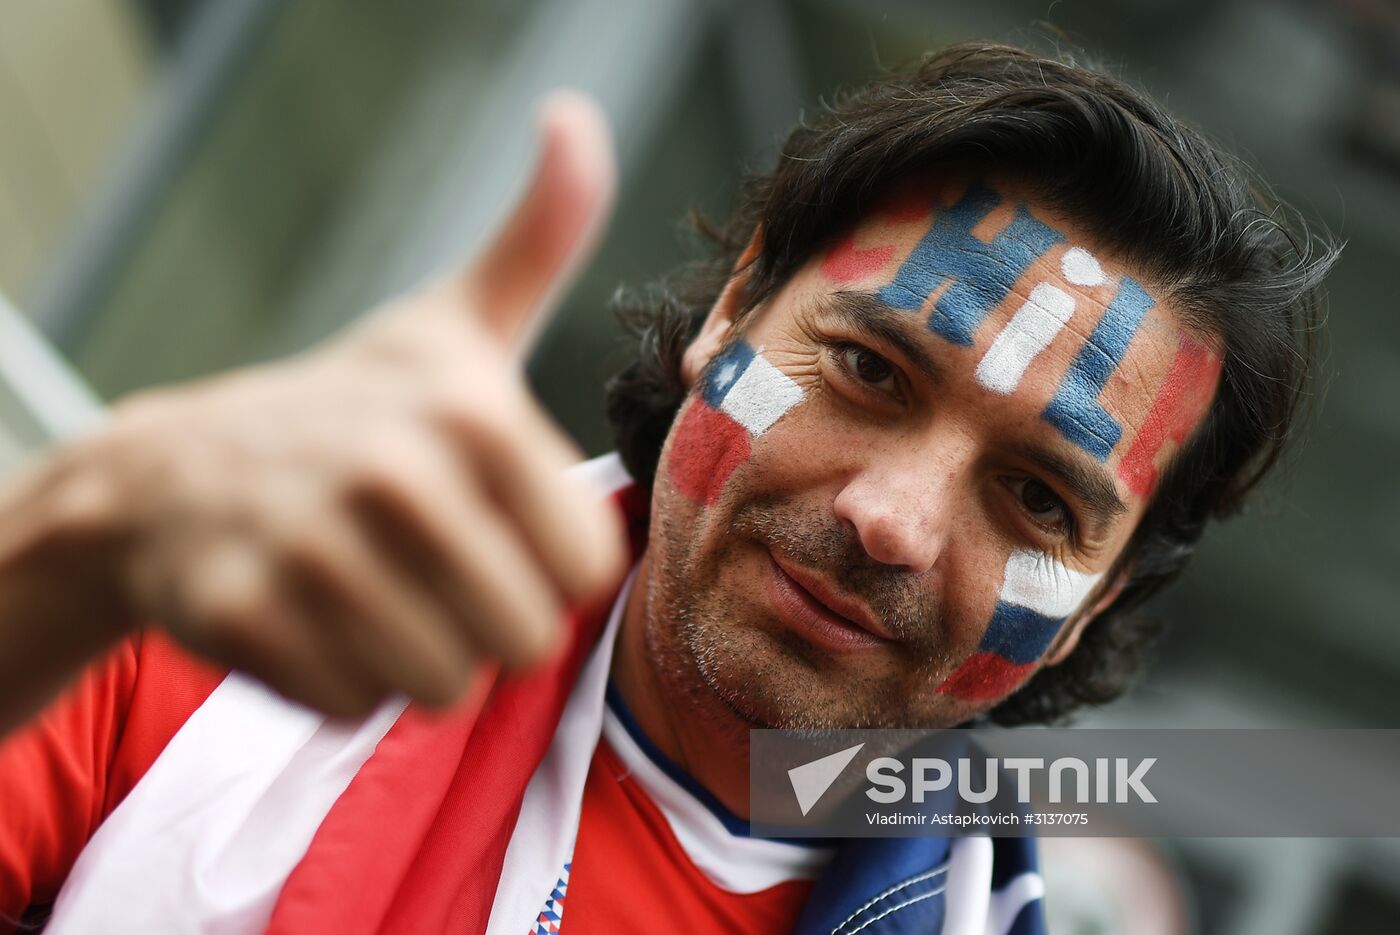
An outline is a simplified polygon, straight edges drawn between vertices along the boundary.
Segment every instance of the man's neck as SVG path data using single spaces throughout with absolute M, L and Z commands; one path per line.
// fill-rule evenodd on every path
M 688 657 L 671 665 L 658 660 L 647 639 L 647 601 L 650 579 L 650 557 L 645 553 L 624 610 L 610 674 L 628 709 L 649 740 L 737 816 L 748 817 L 748 727 L 709 689 Z M 671 640 L 678 643 L 677 634 L 669 634 Z M 669 621 L 657 621 L 660 626 L 669 626 Z

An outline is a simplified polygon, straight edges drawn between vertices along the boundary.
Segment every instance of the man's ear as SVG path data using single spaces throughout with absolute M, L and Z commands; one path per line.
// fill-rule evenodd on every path
M 1102 590 L 1091 606 L 1082 610 L 1070 619 L 1057 635 L 1044 659 L 1044 664 L 1048 666 L 1058 665 L 1070 656 L 1077 647 L 1080 638 L 1084 629 L 1118 598 L 1130 580 L 1132 568 L 1123 568 L 1116 572 L 1112 578 Z
M 762 231 L 757 229 L 749 243 L 737 260 L 728 281 L 704 320 L 698 333 L 683 353 L 681 364 L 681 377 L 687 389 L 693 386 L 706 365 L 729 339 L 745 301 L 752 263 L 758 257 L 762 244 Z

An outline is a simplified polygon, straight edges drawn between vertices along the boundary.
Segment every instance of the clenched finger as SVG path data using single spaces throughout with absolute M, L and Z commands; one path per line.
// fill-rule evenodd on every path
M 617 583 L 624 570 L 626 550 L 623 526 L 615 508 L 567 472 L 579 459 L 576 450 L 521 388 L 501 414 L 462 414 L 451 430 L 470 459 L 470 468 L 484 480 L 488 490 L 565 600 L 579 603 L 591 602 Z
M 357 666 L 372 673 L 386 685 L 431 705 L 446 705 L 460 697 L 470 678 L 474 655 L 455 622 L 444 609 L 421 592 L 414 582 L 402 575 L 393 557 L 378 551 L 352 521 L 334 522 L 327 520 L 311 541 L 299 545 L 288 557 L 285 574 L 309 613 L 316 614 L 324 640 L 336 640 Z
M 379 547 L 392 552 L 408 576 L 414 577 L 450 612 L 464 639 L 509 667 L 519 668 L 542 660 L 560 647 L 563 606 L 555 585 L 497 504 L 472 488 L 446 450 L 430 471 L 420 459 L 417 480 L 411 484 L 384 485 L 363 490 L 356 498 L 356 512 Z

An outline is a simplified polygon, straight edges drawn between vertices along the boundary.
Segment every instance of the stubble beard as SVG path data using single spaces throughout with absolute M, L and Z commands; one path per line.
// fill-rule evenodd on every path
M 749 728 L 800 730 L 937 726 L 917 714 L 906 684 L 844 668 L 787 629 L 747 623 L 755 608 L 728 595 L 719 580 L 719 571 L 745 547 L 756 550 L 763 543 L 810 566 L 834 572 L 853 593 L 882 597 L 876 604 L 888 624 L 928 657 L 928 679 L 915 692 L 934 694 L 933 675 L 948 655 L 935 645 L 937 627 L 930 627 L 929 609 L 908 584 L 877 580 L 858 571 L 870 565 L 868 559 L 850 560 L 854 545 L 845 535 L 824 531 L 821 518 L 809 514 L 797 522 L 783 516 L 794 512 L 770 500 L 742 506 L 709 561 L 697 554 L 696 517 L 672 514 L 665 494 L 659 493 L 646 598 L 644 641 L 658 676 L 671 694 L 718 729 L 746 741 Z M 857 569 L 854 574 L 840 574 L 841 569 Z

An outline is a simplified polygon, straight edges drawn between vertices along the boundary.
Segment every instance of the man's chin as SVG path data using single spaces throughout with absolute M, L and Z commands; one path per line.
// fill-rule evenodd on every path
M 725 627 L 725 633 L 691 632 L 685 634 L 684 641 L 701 683 L 722 709 L 745 728 L 790 728 L 807 719 L 804 715 L 812 708 L 813 681 L 817 676 L 808 662 L 797 656 L 773 634 L 747 628 Z
M 914 719 L 903 707 L 903 701 L 886 680 L 835 664 L 823 654 L 789 634 L 747 629 L 708 639 L 697 633 L 687 634 L 686 642 L 702 683 L 725 710 L 745 728 L 819 730 L 898 725 L 911 726 Z

